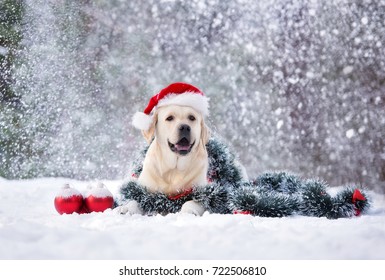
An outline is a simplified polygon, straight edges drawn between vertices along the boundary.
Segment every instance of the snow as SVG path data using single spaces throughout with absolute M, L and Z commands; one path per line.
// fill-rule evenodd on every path
M 2 46 L 0 46 L 0 55 L 5 56 L 8 54 L 8 49 Z
M 355 133 L 354 129 L 350 129 L 346 131 L 346 137 L 350 139 L 351 138 L 355 135 Z
M 367 17 L 363 17 L 361 20 L 361 22 L 363 25 L 367 25 L 369 21 Z
M 349 66 L 344 67 L 342 72 L 343 72 L 344 75 L 347 75 L 353 72 L 354 68 L 354 67 L 349 65 Z
M 297 216 L 282 218 L 264 218 L 245 215 L 222 215 L 205 213 L 202 217 L 179 213 L 161 216 L 120 215 L 109 209 L 103 213 L 60 215 L 56 212 L 53 203 L 55 195 L 66 182 L 81 192 L 85 191 L 89 185 L 98 185 L 96 181 L 79 181 L 63 178 L 43 178 L 28 180 L 7 180 L 0 178 L 0 238 L 1 244 L 0 259 L 182 259 L 345 259 L 385 259 L 385 196 L 369 191 L 373 204 L 369 212 L 357 218 L 332 220 L 318 218 Z M 122 181 L 102 181 L 116 197 Z
M 73 188 L 72 189 L 68 183 L 66 183 L 60 190 L 60 191 L 55 195 L 59 197 L 59 196 L 64 198 L 68 198 L 72 196 L 76 196 L 81 195 L 80 192 Z
M 96 186 L 97 187 L 95 187 L 91 185 L 88 186 L 86 191 L 84 194 L 84 196 L 92 195 L 93 197 L 102 198 L 114 196 L 112 194 L 106 187 L 103 183 L 99 182 L 98 182 Z

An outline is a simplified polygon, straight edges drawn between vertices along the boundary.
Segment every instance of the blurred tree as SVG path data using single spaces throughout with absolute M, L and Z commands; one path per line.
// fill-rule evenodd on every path
M 0 88 L 1 96 L 0 102 L 4 103 L 7 102 L 17 102 L 17 97 L 11 89 L 12 77 L 11 73 L 14 56 L 21 38 L 20 26 L 22 17 L 22 0 L 1 0 L 0 5 Z
M 23 12 L 22 0 L 1 0 L 0 3 L 0 176 L 7 177 L 11 177 L 12 171 L 12 161 L 17 161 L 19 155 L 26 153 L 20 149 L 20 135 L 19 124 L 21 117 L 21 110 L 20 97 L 12 90 L 13 78 L 13 64 L 18 47 L 22 37 L 21 30 L 21 23 Z

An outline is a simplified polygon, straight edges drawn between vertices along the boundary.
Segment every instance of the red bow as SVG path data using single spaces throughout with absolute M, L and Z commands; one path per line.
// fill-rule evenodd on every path
M 353 205 L 354 203 L 355 215 L 355 216 L 359 216 L 361 214 L 361 210 L 357 208 L 356 203 L 356 202 L 361 201 L 365 201 L 366 199 L 362 193 L 357 189 L 355 189 L 353 193 L 352 200 Z

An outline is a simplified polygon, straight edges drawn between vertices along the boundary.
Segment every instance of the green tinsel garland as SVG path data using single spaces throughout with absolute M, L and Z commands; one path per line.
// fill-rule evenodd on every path
M 366 195 L 362 193 L 364 199 L 354 200 L 355 188 L 345 188 L 333 197 L 327 193 L 328 186 L 323 182 L 316 180 L 305 180 L 285 172 L 271 172 L 263 174 L 251 181 L 243 181 L 240 169 L 237 165 L 233 155 L 224 144 L 215 139 L 211 139 L 206 147 L 209 155 L 209 165 L 208 178 L 211 183 L 205 186 L 196 186 L 191 194 L 177 199 L 171 199 L 163 193 L 156 193 L 148 192 L 144 186 L 140 186 L 136 181 L 130 181 L 121 188 L 121 198 L 118 204 L 122 204 L 128 200 L 136 200 L 145 214 L 164 214 L 178 212 L 186 201 L 194 200 L 200 203 L 211 213 L 227 214 L 237 212 L 250 214 L 263 217 L 282 217 L 296 214 L 309 216 L 334 218 L 350 217 L 369 209 L 369 202 Z M 143 160 L 148 147 L 142 153 L 135 166 L 133 176 L 138 177 L 141 173 Z

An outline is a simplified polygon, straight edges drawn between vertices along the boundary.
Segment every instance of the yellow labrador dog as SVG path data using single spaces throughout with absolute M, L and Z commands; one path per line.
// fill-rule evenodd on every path
M 147 123 L 141 131 L 150 145 L 143 163 L 143 169 L 138 179 L 138 183 L 152 192 L 160 192 L 172 197 L 187 192 L 196 186 L 203 186 L 207 184 L 208 155 L 206 149 L 206 145 L 209 139 L 209 132 L 204 120 L 208 108 L 207 99 L 200 91 L 191 85 L 178 83 L 170 86 L 157 95 L 157 100 L 147 111 L 154 111 L 150 119 L 145 115 Z M 202 215 L 205 210 L 202 205 L 194 201 L 188 201 L 182 207 L 181 212 Z M 126 205 L 119 208 L 120 213 L 142 213 L 136 201 L 131 201 Z M 135 127 L 143 128 L 142 124 Z M 175 93 L 176 89 L 180 91 Z

